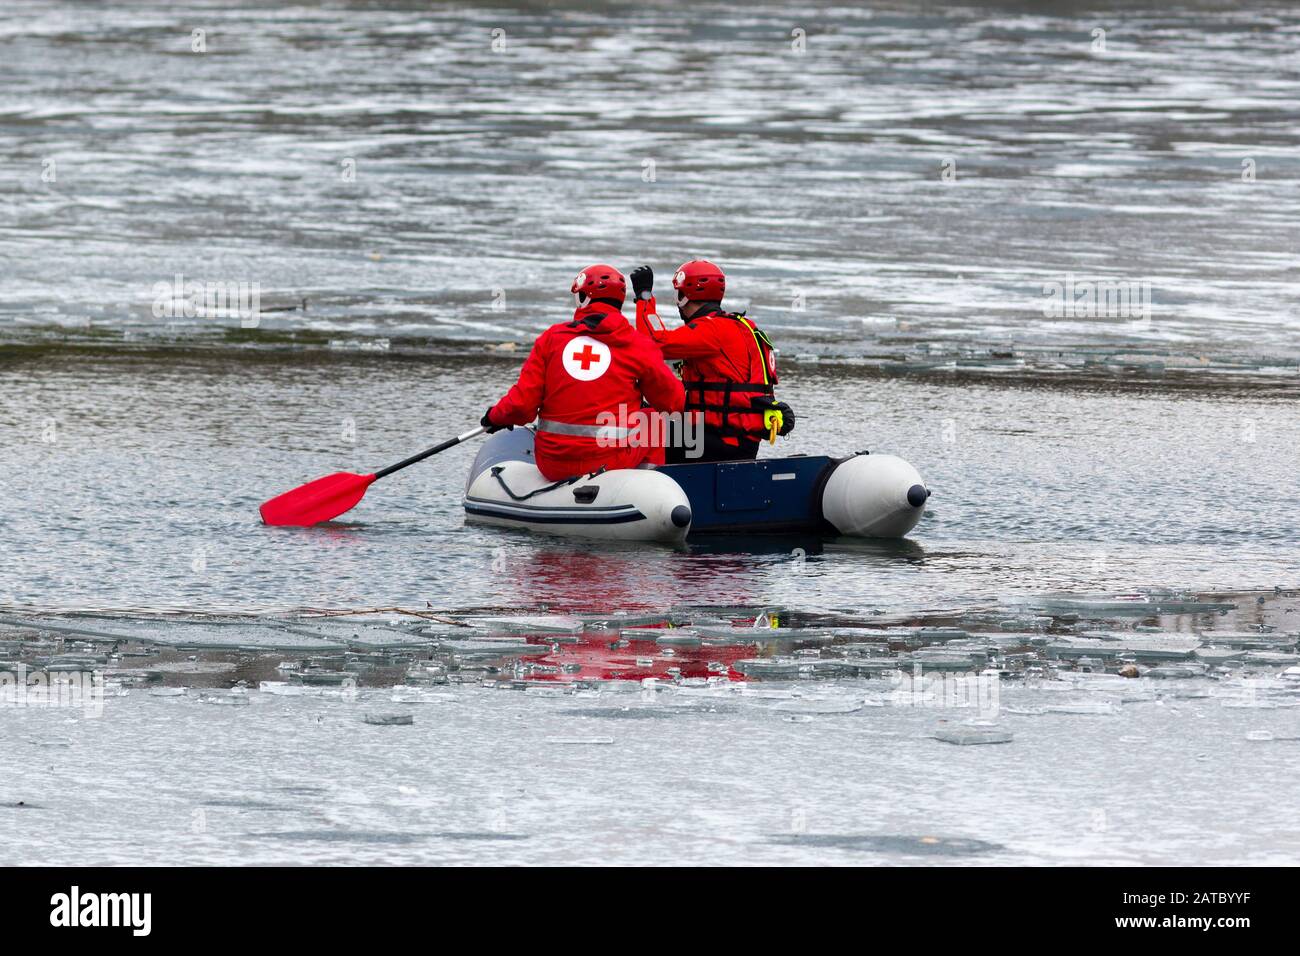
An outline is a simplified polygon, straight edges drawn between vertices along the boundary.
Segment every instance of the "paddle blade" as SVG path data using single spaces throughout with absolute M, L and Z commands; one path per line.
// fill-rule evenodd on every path
M 336 473 L 315 480 L 267 501 L 259 507 L 264 524 L 276 525 L 308 526 L 331 519 L 349 510 L 361 500 L 370 484 L 375 480 L 375 475 L 360 475 L 349 473 Z

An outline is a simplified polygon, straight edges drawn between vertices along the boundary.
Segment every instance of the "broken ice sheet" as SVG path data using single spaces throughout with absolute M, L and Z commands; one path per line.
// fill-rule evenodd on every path
M 247 695 L 241 692 L 232 692 L 222 693 L 214 691 L 208 691 L 200 694 L 198 698 L 200 703 L 219 706 L 236 707 L 245 707 L 250 705 L 251 701 Z
M 139 642 L 183 649 L 208 650 L 263 650 L 320 652 L 346 649 L 341 641 L 294 633 L 286 629 L 284 622 L 252 619 L 213 620 L 193 621 L 157 618 L 131 620 L 69 616 L 65 618 L 32 618 L 30 626 L 99 643 L 114 642 Z
M 863 709 L 865 703 L 859 698 L 819 698 L 811 697 L 785 700 L 777 703 L 770 708 L 776 712 L 816 715 L 834 715 L 855 713 Z
M 380 650 L 429 647 L 433 645 L 434 637 L 425 632 L 416 633 L 408 627 L 397 625 L 391 626 L 345 620 L 332 619 L 324 621 L 295 622 L 285 625 L 288 632 L 334 641 L 340 641 L 350 648 L 358 650 Z
M 393 687 L 390 699 L 393 703 L 408 704 L 423 704 L 453 702 L 457 700 L 456 694 L 430 691 L 422 688 L 398 685 Z
M 936 728 L 931 734 L 933 738 L 942 742 L 959 745 L 999 744 L 1012 742 L 1014 736 L 1013 732 L 1002 727 L 991 725 L 961 724 L 945 724 Z
M 438 652 L 449 652 L 462 657 L 494 657 L 528 655 L 545 655 L 551 653 L 549 644 L 531 644 L 516 639 L 498 640 L 480 639 L 473 640 L 442 640 L 437 643 Z
M 769 842 L 777 844 L 907 855 L 944 856 L 968 856 L 999 851 L 1004 848 L 1000 845 L 974 839 L 924 836 L 850 834 L 794 833 L 772 837 Z
M 1201 678 L 1208 669 L 1206 665 L 1201 663 L 1191 662 L 1192 663 L 1163 665 L 1150 668 L 1142 675 L 1148 678 L 1170 680 Z
M 498 628 L 516 633 L 539 634 L 547 633 L 566 634 L 582 633 L 586 625 L 582 619 L 574 616 L 556 615 L 503 615 L 465 618 L 465 622 L 474 627 L 489 628 Z
M 613 745 L 614 741 L 613 737 L 595 736 L 549 736 L 544 739 L 549 744 L 572 746 Z
M 414 724 L 414 715 L 410 713 L 396 713 L 368 712 L 363 715 L 363 722 L 370 725 L 379 726 L 409 726 Z
M 1186 660 L 1202 645 L 1198 638 L 1176 633 L 1137 633 L 1106 631 L 1085 631 L 1072 641 L 1080 643 L 1087 641 L 1102 641 L 1106 647 L 1110 647 L 1118 654 L 1132 657 L 1138 660 Z
M 732 666 L 737 671 L 747 677 L 765 679 L 814 679 L 838 676 L 844 673 L 843 662 L 838 660 L 810 660 L 791 657 L 786 658 L 774 657 L 772 658 L 753 658 L 736 661 Z
M 1042 708 L 1046 713 L 1053 714 L 1086 715 L 1111 715 L 1118 714 L 1121 709 L 1117 702 L 1106 700 L 1097 700 L 1095 701 L 1066 701 L 1054 702 L 1046 705 Z
M 1199 638 L 1205 645 L 1252 649 L 1277 649 L 1296 648 L 1297 638 L 1295 634 L 1281 634 L 1252 631 L 1217 631 L 1212 630 L 1200 632 Z

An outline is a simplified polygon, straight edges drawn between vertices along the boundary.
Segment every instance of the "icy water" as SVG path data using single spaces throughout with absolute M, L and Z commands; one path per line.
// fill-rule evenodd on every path
M 180 620 L 50 615 L 0 620 L 0 648 L 48 670 L 97 667 L 109 677 L 103 697 L 51 707 L 4 684 L 6 773 L 0 799 L 9 863 L 139 863 L 914 864 L 1294 864 L 1300 845 L 1288 808 L 1297 783 L 1300 599 L 1289 595 L 1148 596 L 1145 600 L 1034 599 L 945 618 L 849 620 L 795 615 L 778 629 L 724 610 L 636 616 L 385 615 Z
M 784 5 L 597 3 L 522 6 L 409 3 L 72 4 L 0 2 L 0 143 L 1 327 L 17 336 L 54 328 L 78 335 L 210 332 L 237 319 L 157 318 L 151 312 L 157 282 L 258 282 L 268 309 L 308 301 L 308 313 L 267 313 L 262 327 L 337 337 L 525 338 L 560 315 L 570 276 L 589 261 L 654 262 L 663 274 L 691 256 L 715 257 L 731 272 L 734 304 L 751 306 L 786 345 L 860 354 L 895 342 L 1137 343 L 1191 355 L 1234 349 L 1295 365 L 1297 227 L 1300 210 L 1300 12 L 1285 4 L 842 5 L 793 11 Z M 1043 284 L 1078 279 L 1150 282 L 1151 316 L 1044 317 Z
M 1300 14 L 1286 6 L 844 6 L 795 14 L 780 6 L 601 4 L 530 6 L 0 3 L 0 575 L 0 673 L 103 671 L 110 681 L 101 716 L 20 700 L 0 685 L 0 830 L 13 862 L 1296 863 L 1300 843 L 1285 811 L 1296 788 L 1298 577 L 1296 260 L 1300 133 Z M 725 264 L 735 293 L 781 346 L 782 395 L 799 410 L 799 429 L 769 454 L 888 452 L 912 461 L 935 492 L 926 517 L 905 543 L 785 539 L 697 541 L 682 549 L 584 545 L 464 526 L 459 499 L 473 444 L 384 480 L 346 520 L 316 529 L 263 528 L 257 503 L 323 472 L 375 470 L 467 427 L 508 386 L 535 331 L 564 316 L 570 275 L 593 258 L 669 269 L 697 254 Z M 262 315 L 155 316 L 155 284 L 186 281 L 258 284 Z M 1150 314 L 1044 315 L 1045 282 L 1130 281 Z M 915 668 L 1000 688 L 994 711 L 899 694 Z M 356 629 L 303 611 L 355 613 Z M 622 633 L 638 621 L 673 634 Z
M 779 603 L 810 609 L 939 609 L 1011 594 L 1061 590 L 1110 591 L 1139 587 L 1222 588 L 1293 586 L 1300 561 L 1300 510 L 1292 506 L 1300 429 L 1290 385 L 1181 387 L 1177 381 L 1127 382 L 1114 376 L 1069 382 L 1019 373 L 1013 381 L 953 373 L 885 376 L 851 366 L 791 365 L 784 394 L 800 412 L 800 425 L 770 454 L 888 452 L 914 462 L 933 490 L 927 515 L 906 542 L 721 539 L 690 544 L 684 552 L 630 545 L 590 546 L 465 525 L 460 501 L 473 443 L 381 481 L 340 522 L 306 530 L 262 526 L 256 506 L 270 496 L 330 470 L 370 472 L 463 429 L 505 388 L 519 359 L 236 353 L 99 353 L 65 349 L 18 351 L 0 369 L 3 418 L 6 556 L 0 571 L 0 603 L 42 609 L 117 608 L 235 610 L 404 606 L 456 608 L 510 606 L 607 611 L 704 603 Z

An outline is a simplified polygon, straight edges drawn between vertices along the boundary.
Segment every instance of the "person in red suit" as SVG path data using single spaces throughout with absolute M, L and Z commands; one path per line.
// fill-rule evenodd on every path
M 600 469 L 633 468 L 643 463 L 664 464 L 664 450 L 661 429 L 643 427 L 649 419 L 642 407 L 669 413 L 682 412 L 686 395 L 682 385 L 671 372 L 654 342 L 631 327 L 621 310 L 626 294 L 626 280 L 615 267 L 598 263 L 578 273 L 571 286 L 577 305 L 573 320 L 553 325 L 539 336 L 523 366 L 517 383 L 483 417 L 481 423 L 490 432 L 538 420 L 534 454 L 537 466 L 548 480 L 560 480 Z
M 778 381 L 775 351 L 768 338 L 745 313 L 732 313 L 721 309 L 727 281 L 722 269 L 707 260 L 692 260 L 679 267 L 672 281 L 683 326 L 668 331 L 658 320 L 653 292 L 653 270 L 645 264 L 630 273 L 636 298 L 636 328 L 654 339 L 667 360 L 681 360 L 681 374 L 686 394 L 685 412 L 703 416 L 703 454 L 695 456 L 698 461 L 753 460 L 763 439 L 784 435 L 793 429 L 796 417 L 788 404 L 775 401 L 774 388 Z M 692 450 L 681 441 L 672 441 L 667 451 L 668 463 L 692 459 Z

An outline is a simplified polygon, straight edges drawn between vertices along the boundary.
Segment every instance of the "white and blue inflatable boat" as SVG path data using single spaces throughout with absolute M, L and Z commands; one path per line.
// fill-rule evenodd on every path
M 472 464 L 463 500 L 467 521 L 575 537 L 675 543 L 692 536 L 726 533 L 807 533 L 878 538 L 903 538 L 920 520 L 930 493 L 914 467 L 898 457 L 860 453 L 844 458 L 802 455 L 753 461 L 694 463 L 596 472 L 556 482 L 546 479 L 534 464 L 532 428 L 521 428 L 491 434 Z

